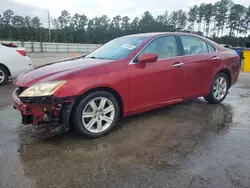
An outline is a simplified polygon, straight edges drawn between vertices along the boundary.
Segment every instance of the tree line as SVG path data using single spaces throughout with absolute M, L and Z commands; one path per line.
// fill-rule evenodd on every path
M 104 43 L 114 38 L 125 35 L 146 32 L 171 32 L 175 31 L 196 33 L 213 39 L 218 42 L 225 43 L 235 46 L 239 45 L 243 46 L 245 42 L 250 40 L 250 35 L 248 36 L 250 29 L 250 5 L 247 7 L 240 4 L 234 4 L 232 0 L 220 0 L 213 4 L 211 3 L 204 3 L 190 7 L 189 11 L 187 12 L 181 9 L 170 12 L 166 11 L 161 15 L 155 17 L 148 11 L 144 12 L 141 18 L 136 17 L 132 19 L 130 17 L 117 15 L 111 19 L 105 15 L 91 19 L 90 19 L 84 14 L 77 14 L 71 15 L 67 10 L 63 10 L 59 17 L 51 20 L 51 42 L 94 43 Z M 0 14 L 0 40 L 7 40 L 41 41 L 50 41 L 49 33 L 49 29 L 43 25 L 38 17 L 34 17 L 32 18 L 28 16 L 24 17 L 17 15 L 15 15 L 13 11 L 9 9 Z

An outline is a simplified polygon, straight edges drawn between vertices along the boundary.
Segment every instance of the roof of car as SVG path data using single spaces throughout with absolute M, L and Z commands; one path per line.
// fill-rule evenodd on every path
M 156 32 L 152 33 L 143 33 L 135 34 L 127 35 L 124 37 L 129 36 L 131 36 L 129 37 L 134 36 L 149 37 L 152 37 L 162 35 L 170 34 L 170 32 Z
M 151 37 L 161 35 L 167 34 L 170 32 L 155 32 L 153 33 L 143 33 L 128 35 L 129 36 L 140 36 Z
M 195 34 L 183 32 L 153 32 L 151 33 L 143 33 L 128 35 L 127 35 L 123 37 L 130 36 L 134 36 L 149 37 L 154 37 L 164 35 L 178 35 L 182 34 L 183 36 L 183 34 L 193 36 L 200 36 Z
M 139 37 L 137 36 L 146 37 L 153 38 L 158 36 L 173 35 L 184 35 L 197 37 L 202 39 L 209 43 L 209 44 L 214 46 L 215 48 L 215 45 L 217 49 L 220 48 L 220 44 L 219 46 L 217 43 L 210 39 L 206 37 L 195 34 L 184 32 L 153 32 L 149 33 L 143 33 L 128 35 L 122 37 Z

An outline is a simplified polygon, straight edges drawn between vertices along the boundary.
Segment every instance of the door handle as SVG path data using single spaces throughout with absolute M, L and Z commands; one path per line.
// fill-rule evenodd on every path
M 173 67 L 180 67 L 184 65 L 184 63 L 180 62 L 182 63 L 179 63 L 173 64 Z
M 211 58 L 213 59 L 211 60 L 217 60 L 221 58 L 219 56 L 215 56 Z

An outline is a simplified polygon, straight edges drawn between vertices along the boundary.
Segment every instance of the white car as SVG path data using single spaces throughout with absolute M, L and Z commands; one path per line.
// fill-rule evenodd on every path
M 4 85 L 10 78 L 15 78 L 22 73 L 23 73 L 32 69 L 33 69 L 33 66 L 32 62 L 30 58 L 27 54 L 24 48 L 20 48 L 13 44 L 12 43 L 8 44 L 1 43 L 0 46 L 0 86 Z

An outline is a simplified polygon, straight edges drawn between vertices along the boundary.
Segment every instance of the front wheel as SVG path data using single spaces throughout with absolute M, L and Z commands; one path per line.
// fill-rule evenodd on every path
M 95 138 L 100 137 L 110 132 L 114 127 L 116 123 L 119 118 L 120 112 L 119 104 L 117 100 L 113 95 L 108 92 L 104 91 L 99 91 L 91 93 L 82 99 L 82 100 L 77 107 L 74 116 L 74 120 L 76 131 L 84 136 L 91 138 Z
M 223 73 L 218 73 L 215 77 L 213 81 L 213 82 L 210 93 L 209 95 L 204 97 L 204 98 L 208 103 L 213 104 L 217 104 L 222 102 L 226 97 L 228 92 L 229 86 L 229 81 L 227 76 Z

